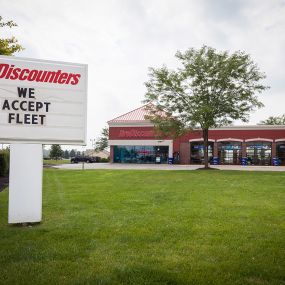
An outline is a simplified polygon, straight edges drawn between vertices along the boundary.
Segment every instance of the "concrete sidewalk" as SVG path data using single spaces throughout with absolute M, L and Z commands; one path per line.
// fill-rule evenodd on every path
M 105 163 L 93 163 L 89 164 L 85 163 L 84 165 L 84 169 L 104 169 L 137 170 L 195 170 L 204 166 L 201 165 L 178 165 L 156 164 L 127 164 Z M 285 171 L 285 166 L 251 166 L 229 165 L 221 165 L 215 166 L 211 165 L 212 168 L 223 170 L 230 170 L 253 171 Z M 65 164 L 54 166 L 54 168 L 65 169 L 72 169 L 76 170 L 82 169 L 82 164 L 80 163 L 78 164 Z

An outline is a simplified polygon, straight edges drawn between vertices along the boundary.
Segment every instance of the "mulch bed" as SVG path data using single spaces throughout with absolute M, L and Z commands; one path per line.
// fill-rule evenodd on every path
M 0 177 L 0 192 L 4 190 L 6 186 L 7 187 L 9 184 L 9 176 L 5 177 Z

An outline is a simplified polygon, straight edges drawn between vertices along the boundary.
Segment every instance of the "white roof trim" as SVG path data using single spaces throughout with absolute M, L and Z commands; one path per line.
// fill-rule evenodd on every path
M 235 126 L 228 126 L 216 128 L 211 128 L 208 130 L 253 130 L 270 129 L 281 129 L 285 130 L 285 125 L 239 125 Z
M 148 121 L 132 121 L 134 122 L 128 121 L 130 122 L 108 122 L 109 127 L 154 127 L 154 124 Z
M 279 139 L 275 139 L 275 142 L 280 142 L 284 141 L 285 143 L 285 138 L 281 138 Z
M 173 140 L 109 140 L 109 145 L 112 146 L 117 145 L 142 146 L 161 146 L 170 146 L 173 144 Z
M 217 142 L 227 142 L 231 141 L 236 142 L 243 142 L 243 139 L 231 138 L 224 138 L 222 139 L 218 139 Z
M 196 139 L 190 139 L 189 142 L 195 142 L 204 141 L 204 139 L 202 138 L 198 138 Z M 208 139 L 209 142 L 215 142 L 215 140 L 213 139 Z
M 273 142 L 273 139 L 259 138 L 254 138 L 250 139 L 246 139 L 245 142 L 251 142 L 258 141 Z

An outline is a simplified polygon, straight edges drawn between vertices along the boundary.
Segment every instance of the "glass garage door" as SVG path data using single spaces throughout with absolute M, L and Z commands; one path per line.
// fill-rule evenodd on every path
M 285 141 L 283 142 L 278 142 L 277 145 L 277 150 L 276 154 L 279 160 L 280 165 L 285 165 Z
M 204 147 L 203 142 L 194 142 L 190 144 L 191 157 L 190 160 L 191 164 L 203 164 L 204 162 Z M 210 162 L 213 156 L 213 142 L 209 142 L 208 149 L 208 161 Z
M 271 154 L 272 144 L 268 142 L 251 142 L 247 143 L 246 148 L 248 164 L 253 165 L 271 165 Z
M 220 164 L 233 165 L 237 165 L 241 164 L 242 152 L 242 146 L 241 142 L 221 142 L 219 143 L 218 144 L 218 150 L 219 162 Z

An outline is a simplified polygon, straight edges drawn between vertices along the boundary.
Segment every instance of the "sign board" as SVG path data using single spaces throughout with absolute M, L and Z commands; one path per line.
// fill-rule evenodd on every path
M 0 143 L 16 143 L 61 144 L 73 144 L 82 145 L 86 144 L 87 99 L 87 65 L 62 62 L 39 60 L 4 56 L 0 56 Z

